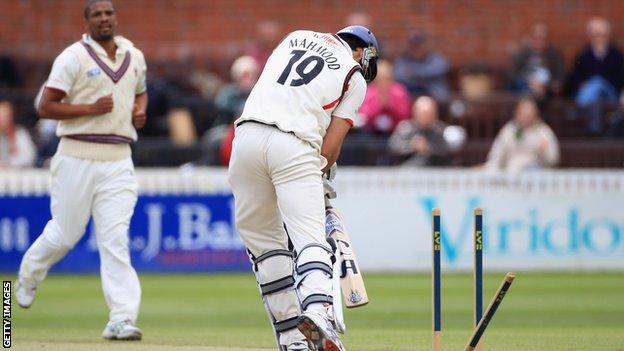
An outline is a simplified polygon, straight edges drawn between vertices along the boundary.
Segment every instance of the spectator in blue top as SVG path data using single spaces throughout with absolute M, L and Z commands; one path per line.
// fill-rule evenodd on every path
M 397 81 L 405 85 L 410 93 L 414 96 L 427 95 L 434 97 L 438 101 L 447 101 L 449 97 L 449 89 L 447 79 L 447 73 L 449 69 L 449 65 L 446 59 L 441 55 L 430 48 L 428 44 L 427 36 L 421 31 L 414 31 L 408 36 L 407 48 L 405 52 L 395 61 L 394 74 Z
M 568 81 L 568 87 L 577 104 L 582 107 L 589 107 L 589 131 L 599 133 L 602 127 L 600 103 L 616 103 L 619 97 L 619 93 L 624 84 L 624 56 L 611 40 L 611 25 L 605 18 L 593 18 L 588 23 L 587 28 L 588 44 L 578 55 Z

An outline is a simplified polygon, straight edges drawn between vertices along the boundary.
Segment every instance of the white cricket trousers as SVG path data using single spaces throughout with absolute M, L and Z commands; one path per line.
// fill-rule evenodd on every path
M 229 169 L 229 179 L 235 199 L 235 217 L 236 225 L 242 239 L 253 256 L 257 258 L 271 251 L 288 249 L 289 237 L 296 252 L 300 253 L 298 260 L 300 265 L 302 249 L 310 245 L 323 246 L 327 251 L 331 250 L 325 236 L 325 213 L 320 155 L 312 146 L 291 133 L 282 132 L 275 127 L 253 122 L 248 122 L 237 126 Z M 320 271 L 314 271 L 304 278 L 297 287 L 297 294 L 302 300 L 311 295 L 318 294 L 329 296 L 332 292 L 331 277 Z M 322 250 L 305 250 L 309 254 L 302 259 L 311 262 L 324 262 L 330 265 L 328 252 Z M 285 306 L 276 301 L 270 312 L 282 318 L 292 318 L 293 310 L 283 316 Z M 271 272 L 260 272 L 260 274 L 271 276 Z M 280 271 L 280 266 L 271 268 Z
M 128 228 L 137 198 L 138 185 L 135 178 L 132 160 L 129 158 L 118 161 L 97 161 L 75 158 L 57 153 L 53 158 L 51 164 L 51 208 L 52 218 L 47 224 L 43 232 L 24 255 L 20 268 L 19 277 L 28 283 L 37 286 L 43 281 L 52 265 L 62 258 L 83 236 L 90 216 L 93 215 L 100 258 L 100 266 L 102 286 L 105 298 L 110 310 L 110 322 L 126 320 L 136 321 L 140 303 L 141 290 L 137 274 L 130 262 Z

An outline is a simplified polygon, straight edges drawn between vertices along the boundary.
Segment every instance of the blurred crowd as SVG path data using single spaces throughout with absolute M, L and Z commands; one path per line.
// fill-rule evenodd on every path
M 587 137 L 624 138 L 624 55 L 612 37 L 610 24 L 605 18 L 592 18 L 586 25 L 586 43 L 579 36 L 579 50 L 571 65 L 566 65 L 563 56 L 556 43 L 550 41 L 546 24 L 538 23 L 529 28 L 521 46 L 509 60 L 502 87 L 495 88 L 491 72 L 482 67 L 468 67 L 455 71 L 427 33 L 419 29 L 408 30 L 402 53 L 379 62 L 377 78 L 369 86 L 354 132 L 361 137 L 384 143 L 390 161 L 384 163 L 417 167 L 458 165 L 457 157 L 473 135 L 449 116 L 460 115 L 465 108 L 461 101 L 502 93 L 513 98 L 513 107 L 501 118 L 507 121 L 491 140 L 491 147 L 484 162 L 476 165 L 486 170 L 505 170 L 514 172 L 531 169 L 557 166 L 562 158 L 558 138 L 551 125 L 554 118 L 581 122 Z M 272 50 L 286 33 L 277 21 L 263 21 L 258 24 L 255 40 L 231 64 L 227 77 L 189 63 L 166 68 L 149 66 L 148 87 L 149 100 L 147 126 L 140 132 L 141 140 L 158 140 L 175 148 L 198 147 L 202 152 L 192 160 L 199 165 L 227 165 L 234 131 L 233 125 Z M 1 56 L 0 62 L 0 168 L 44 166 L 53 154 L 56 146 L 55 122 L 41 119 L 29 129 L 19 126 L 18 110 L 5 92 L 21 88 L 22 74 L 11 57 Z M 367 13 L 353 13 L 346 18 L 345 25 L 359 24 L 375 28 L 373 19 Z M 565 116 L 552 116 L 553 101 L 566 101 L 574 108 L 568 109 Z M 32 107 L 36 111 L 36 100 Z

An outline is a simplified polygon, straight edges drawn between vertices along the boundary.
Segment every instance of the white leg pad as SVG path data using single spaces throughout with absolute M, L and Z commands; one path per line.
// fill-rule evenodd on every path
M 294 265 L 291 252 L 286 250 L 275 250 L 262 255 L 255 260 L 256 276 L 266 308 L 272 320 L 274 329 L 280 340 L 280 344 L 286 344 L 291 340 L 281 340 L 284 339 L 291 339 L 293 333 L 297 334 L 296 337 L 301 337 L 297 332 L 288 332 L 296 329 L 298 316 L 300 315 L 301 311 L 298 297 L 295 290 L 295 279 L 293 275 Z
M 322 309 L 325 304 L 333 304 L 331 279 L 333 275 L 333 254 L 329 248 L 325 246 L 316 244 L 311 244 L 304 247 L 298 254 L 296 269 L 298 291 L 302 302 L 302 309 L 315 308 Z

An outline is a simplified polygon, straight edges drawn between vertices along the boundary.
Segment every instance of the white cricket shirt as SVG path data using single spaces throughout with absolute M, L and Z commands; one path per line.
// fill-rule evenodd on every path
M 353 59 L 350 47 L 336 35 L 305 30 L 299 30 L 289 34 L 277 47 L 270 56 L 260 77 L 247 100 L 241 117 L 235 121 L 235 125 L 251 120 L 273 125 L 286 132 L 291 132 L 320 151 L 324 135 L 332 116 L 343 118 L 351 123 L 363 101 L 366 91 L 366 83 L 360 71 L 360 65 Z
M 70 104 L 92 104 L 102 97 L 112 93 L 114 107 L 110 113 L 98 116 L 87 116 L 60 121 L 57 128 L 57 135 L 63 137 L 58 150 L 73 157 L 102 160 L 118 159 L 129 156 L 129 143 L 137 139 L 137 133 L 132 124 L 132 113 L 135 96 L 146 91 L 146 64 L 143 54 L 128 40 L 120 36 L 114 38 L 117 48 L 114 60 L 110 59 L 104 49 L 95 41 L 85 34 L 81 40 L 68 47 L 56 58 L 45 87 L 60 90 L 67 94 L 62 102 Z M 123 149 L 123 156 L 119 151 Z

